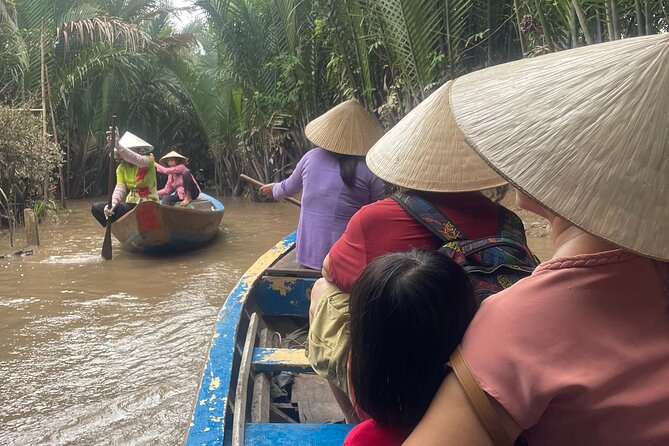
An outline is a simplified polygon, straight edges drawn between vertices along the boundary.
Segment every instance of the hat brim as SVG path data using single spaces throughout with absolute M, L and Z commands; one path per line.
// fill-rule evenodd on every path
M 380 139 L 372 148 L 366 158 L 368 168 L 380 178 L 392 184 L 415 190 L 435 192 L 463 192 L 478 191 L 503 185 L 507 182 L 490 168 L 484 160 L 466 144 L 464 136 L 456 124 L 450 105 L 450 97 L 451 82 L 450 81 L 433 93 L 409 113 Z
M 609 42 L 518 61 L 471 73 L 455 81 L 451 93 L 451 102 L 455 117 L 468 142 L 495 170 L 512 184 L 554 213 L 587 232 L 634 252 L 656 259 L 669 260 L 669 209 L 666 198 L 669 193 L 669 115 L 665 107 L 669 100 L 669 35 L 665 34 Z

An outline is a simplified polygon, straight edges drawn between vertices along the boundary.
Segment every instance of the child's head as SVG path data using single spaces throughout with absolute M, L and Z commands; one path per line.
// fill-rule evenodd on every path
M 161 158 L 159 163 L 166 167 L 174 167 L 180 164 L 188 164 L 188 159 L 184 156 L 173 150 L 168 153 Z
M 357 405 L 380 424 L 413 428 L 422 417 L 446 374 L 445 364 L 459 343 L 477 308 L 472 286 L 466 273 L 446 255 L 435 251 L 413 250 L 407 252 L 388 254 L 374 260 L 368 265 L 354 285 L 350 294 L 351 380 Z

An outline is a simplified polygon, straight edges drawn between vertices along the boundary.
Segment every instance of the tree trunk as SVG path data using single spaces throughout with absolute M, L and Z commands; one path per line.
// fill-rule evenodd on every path
M 521 30 L 521 19 L 519 7 L 518 0 L 514 0 L 514 7 L 516 19 L 516 26 L 522 54 L 525 55 L 526 51 L 526 47 L 525 40 L 524 36 Z
M 607 28 L 608 32 L 609 40 L 616 40 L 614 31 L 611 4 L 609 0 L 605 0 L 605 8 Z
M 547 23 L 546 18 L 543 11 L 541 3 L 542 0 L 535 0 L 534 2 L 536 10 L 540 20 L 544 35 L 549 52 L 554 52 L 555 50 L 553 42 L 552 35 Z
M 577 22 L 576 11 L 573 3 L 570 8 L 570 19 L 571 41 L 571 48 L 576 48 L 578 45 L 579 38 L 577 26 Z
M 644 25 L 644 21 L 642 16 L 641 9 L 640 0 L 635 0 L 635 9 L 637 26 L 638 30 L 638 34 L 639 36 L 644 35 L 646 34 Z
M 653 27 L 652 25 L 651 10 L 649 2 L 649 0 L 644 0 L 645 16 L 645 24 L 646 34 L 649 35 L 654 33 Z
M 617 6 L 615 2 L 615 0 L 610 0 L 611 13 L 613 30 L 614 36 L 611 40 L 618 40 L 620 36 L 619 33 L 618 26 L 619 20 Z
M 577 0 L 572 0 L 572 4 L 574 8 L 582 29 L 583 33 L 585 39 L 587 44 L 590 45 L 594 43 L 593 39 L 589 31 L 587 18 L 581 6 Z

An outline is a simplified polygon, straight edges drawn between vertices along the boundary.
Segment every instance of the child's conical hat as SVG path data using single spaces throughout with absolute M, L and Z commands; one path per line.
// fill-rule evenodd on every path
M 164 166 L 168 165 L 167 164 L 167 159 L 172 158 L 174 158 L 181 159 L 184 165 L 188 163 L 188 158 L 182 155 L 175 151 L 170 151 L 170 152 L 166 154 L 162 157 L 160 158 L 159 163 Z
M 451 104 L 455 117 L 467 140 L 492 166 L 512 183 L 549 209 L 586 231 L 629 250 L 661 260 L 669 260 L 669 33 L 616 41 L 574 49 L 500 65 L 466 75 L 454 81 L 451 93 Z
M 374 145 L 367 155 L 366 159 L 368 166 L 379 178 L 396 185 L 416 190 L 438 192 L 461 192 L 482 190 L 506 184 L 506 181 L 493 171 L 467 144 L 453 117 L 449 102 L 451 83 L 450 81 L 433 93 L 401 120 Z
M 308 123 L 305 129 L 305 134 L 312 143 L 332 152 L 351 155 L 364 156 L 372 146 L 383 134 L 383 129 L 375 117 L 358 102 L 353 99 L 338 105 L 322 115 Z
M 154 149 L 152 145 L 133 134 L 127 131 L 126 131 L 119 141 L 120 145 L 137 153 L 144 154 L 150 153 Z

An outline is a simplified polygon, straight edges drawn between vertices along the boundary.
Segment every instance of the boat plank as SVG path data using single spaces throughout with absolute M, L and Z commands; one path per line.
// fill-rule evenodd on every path
M 253 351 L 252 366 L 257 372 L 274 372 L 287 371 L 295 373 L 314 373 L 313 369 L 305 355 L 305 349 L 267 348 L 256 347 Z

